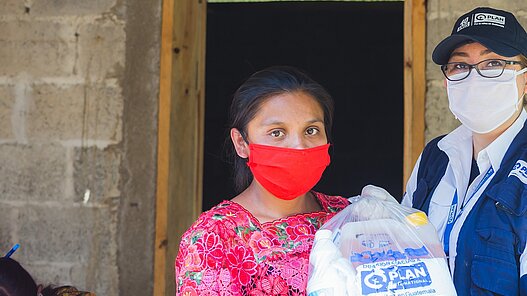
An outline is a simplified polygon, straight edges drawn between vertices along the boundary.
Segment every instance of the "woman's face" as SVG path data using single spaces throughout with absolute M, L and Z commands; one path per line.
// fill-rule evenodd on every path
M 303 92 L 294 92 L 281 94 L 267 99 L 262 103 L 257 113 L 247 126 L 247 141 L 251 143 L 265 145 L 299 149 L 309 148 L 323 145 L 327 143 L 327 137 L 325 132 L 324 119 L 324 113 L 318 102 L 311 96 Z M 239 132 L 234 129 L 230 133 L 239 156 L 243 158 L 248 157 L 249 150 L 247 144 L 238 136 Z
M 510 61 L 520 61 L 519 56 L 511 57 L 505 57 L 493 52 L 481 44 L 476 42 L 472 43 L 466 44 L 455 49 L 450 56 L 449 63 L 454 62 L 463 62 L 469 64 L 475 64 L 481 61 L 489 59 L 500 59 Z M 518 95 L 520 98 L 524 96 L 525 93 L 527 93 L 527 73 L 525 73 L 517 76 L 517 81 Z M 522 66 L 520 65 L 507 65 L 506 68 L 509 69 L 513 69 L 517 71 L 521 70 Z M 521 107 L 522 101 L 519 106 Z

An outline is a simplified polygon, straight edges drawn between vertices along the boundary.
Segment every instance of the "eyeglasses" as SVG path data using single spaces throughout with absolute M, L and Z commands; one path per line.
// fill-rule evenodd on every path
M 524 65 L 518 61 L 508 61 L 500 59 L 488 59 L 479 62 L 475 64 L 469 64 L 462 62 L 458 62 L 448 63 L 441 66 L 441 70 L 446 78 L 451 81 L 458 81 L 462 80 L 466 78 L 470 75 L 472 68 L 476 69 L 477 73 L 483 77 L 488 78 L 496 78 L 502 75 L 507 65 Z

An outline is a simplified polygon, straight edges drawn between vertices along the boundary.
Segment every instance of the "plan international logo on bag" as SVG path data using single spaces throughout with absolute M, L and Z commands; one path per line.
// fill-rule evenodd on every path
M 362 294 L 365 295 L 386 292 L 390 292 L 390 294 L 397 291 L 415 288 L 421 288 L 430 286 L 432 282 L 429 272 L 424 262 L 414 264 L 405 266 L 392 266 L 385 268 L 376 268 L 372 270 L 361 272 L 362 288 Z

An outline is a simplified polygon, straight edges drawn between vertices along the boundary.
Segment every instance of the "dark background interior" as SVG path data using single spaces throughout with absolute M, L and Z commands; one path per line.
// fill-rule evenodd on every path
M 225 154 L 227 131 L 228 110 L 233 93 L 246 78 L 256 71 L 272 65 L 291 65 L 303 69 L 328 90 L 335 100 L 336 109 L 333 130 L 332 163 L 315 189 L 328 194 L 350 196 L 359 194 L 364 185 L 373 184 L 384 187 L 398 199 L 402 193 L 403 155 L 403 6 L 402 2 L 296 2 L 208 4 L 206 63 L 206 110 L 204 160 L 203 210 L 207 210 L 221 201 L 234 197 L 231 167 Z

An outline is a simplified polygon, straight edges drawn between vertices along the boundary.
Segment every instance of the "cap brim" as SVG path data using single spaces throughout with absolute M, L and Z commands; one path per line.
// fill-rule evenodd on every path
M 456 35 L 452 35 L 446 38 L 437 45 L 434 50 L 432 54 L 432 59 L 436 64 L 441 65 L 448 63 L 451 54 L 453 50 L 454 50 L 462 44 L 468 41 L 474 41 L 480 43 L 492 51 L 500 55 L 507 57 L 512 57 L 521 54 L 519 51 L 507 45 L 492 39 L 487 38 L 478 36 L 473 36 L 458 34 Z

